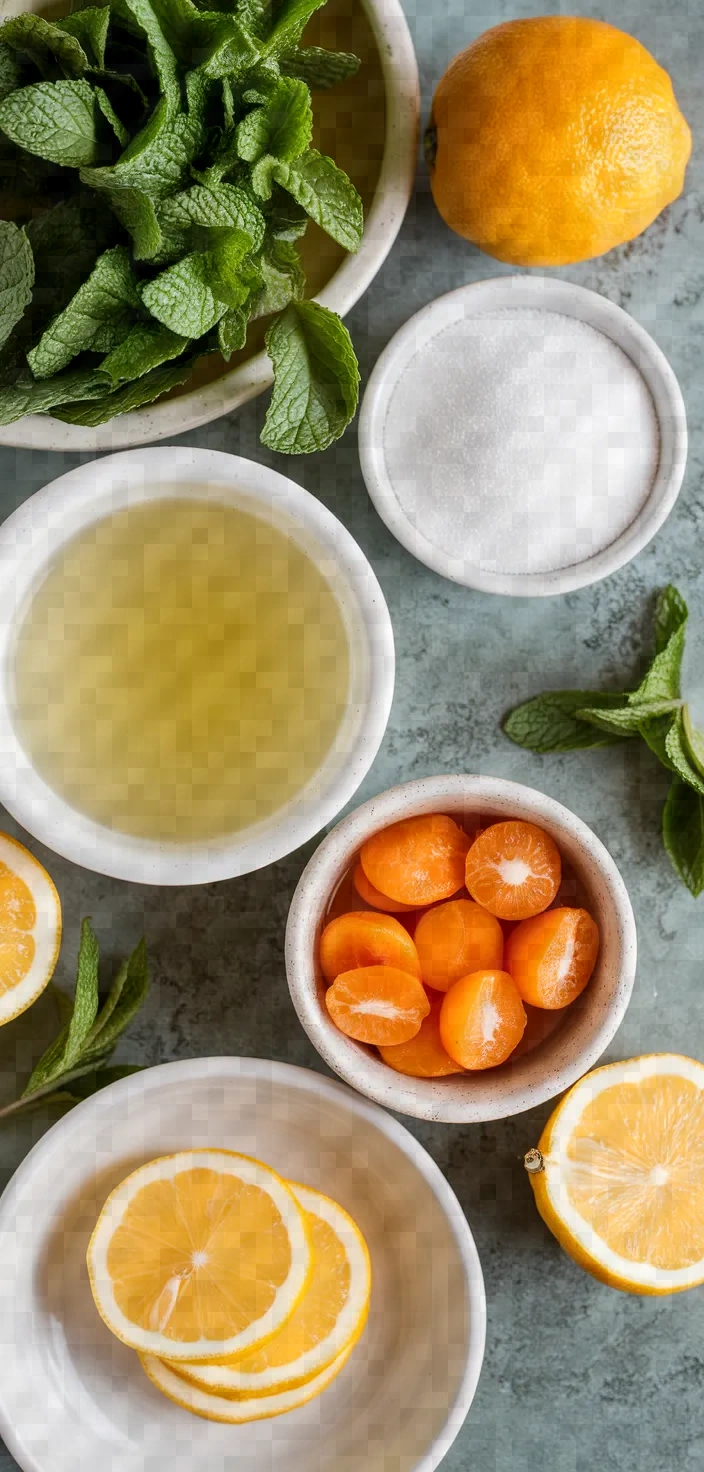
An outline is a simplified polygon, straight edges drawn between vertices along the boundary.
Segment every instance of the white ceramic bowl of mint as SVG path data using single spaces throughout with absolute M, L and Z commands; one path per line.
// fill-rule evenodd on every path
M 385 84 L 386 124 L 383 159 L 372 204 L 367 214 L 363 240 L 357 255 L 348 255 L 315 299 L 344 318 L 371 284 L 393 246 L 407 210 L 415 179 L 420 98 L 419 75 L 413 43 L 400 0 L 360 0 L 378 46 Z M 71 451 L 114 451 L 182 434 L 234 410 L 271 386 L 273 375 L 269 357 L 263 351 L 230 370 L 224 364 L 222 374 L 215 381 L 92 428 L 64 423 L 48 415 L 32 415 L 0 429 L 0 444 L 35 449 Z M 48 0 L 0 0 L 0 21 L 24 12 L 46 12 Z
M 601 580 L 632 560 L 656 534 L 673 508 L 681 486 L 687 458 L 687 422 L 681 391 L 671 366 L 653 339 L 628 313 L 596 292 L 553 278 L 519 275 L 498 277 L 464 286 L 430 303 L 403 326 L 384 350 L 369 380 L 360 415 L 359 440 L 362 469 L 371 499 L 383 520 L 401 544 L 419 560 L 446 578 L 480 591 L 513 596 L 545 596 L 566 593 Z M 387 463 L 385 436 L 391 403 L 407 371 L 440 335 L 471 319 L 513 308 L 535 310 L 575 319 L 600 333 L 625 354 L 640 375 L 654 406 L 653 429 L 660 442 L 654 446 L 655 470 L 635 518 L 606 547 L 588 557 L 550 571 L 531 572 L 491 570 L 473 554 L 463 553 L 462 545 L 445 549 L 431 542 L 423 531 L 420 501 L 416 520 L 402 504 Z
M 587 824 L 554 799 L 532 788 L 490 776 L 452 775 L 415 780 L 387 790 L 346 816 L 324 839 L 303 872 L 289 909 L 285 949 L 288 984 L 299 1019 L 320 1056 L 339 1076 L 363 1094 L 394 1111 L 433 1121 L 476 1123 L 517 1114 L 544 1103 L 564 1091 L 594 1065 L 611 1042 L 628 1006 L 635 978 L 637 946 L 634 914 L 624 882 L 610 854 Z M 558 1027 L 532 1049 L 494 1069 L 432 1080 L 403 1076 L 384 1064 L 376 1050 L 347 1038 L 332 1022 L 325 1005 L 325 984 L 318 962 L 319 941 L 332 896 L 367 838 L 400 819 L 427 813 L 442 813 L 470 823 L 522 819 L 539 825 L 552 836 L 581 886 L 578 901 L 588 908 L 600 929 L 600 952 L 594 974 L 581 997 L 561 1014 Z
M 224 453 L 190 448 L 168 447 L 129 451 L 82 465 L 32 495 L 0 527 L 0 801 L 25 829 L 50 848 L 83 867 L 126 880 L 155 884 L 195 884 L 225 879 L 256 870 L 288 854 L 329 824 L 353 795 L 371 765 L 386 729 L 394 687 L 394 640 L 384 596 L 367 559 L 347 530 L 319 501 L 294 482 L 263 465 Z M 349 640 L 350 674 L 348 702 L 335 740 L 318 771 L 297 796 L 270 817 L 231 836 L 191 845 L 152 842 L 107 828 L 69 806 L 35 769 L 16 732 L 13 714 L 13 662 L 17 629 L 37 587 L 61 547 L 91 524 L 123 508 L 176 496 L 192 499 L 203 496 L 241 508 L 267 520 L 292 537 L 321 570 L 335 592 Z
M 223 1057 L 182 1061 L 153 1068 L 110 1086 L 63 1117 L 32 1150 L 11 1181 L 0 1203 L 0 1338 L 3 1372 L 0 1382 L 0 1433 L 24 1472 L 214 1472 L 226 1468 L 269 1472 L 433 1472 L 447 1453 L 469 1411 L 483 1362 L 486 1311 L 481 1265 L 462 1207 L 435 1162 L 399 1122 L 336 1082 L 304 1069 L 259 1059 Z M 276 1420 L 233 1426 L 200 1420 L 161 1396 L 142 1371 L 136 1354 L 113 1337 L 94 1308 L 85 1262 L 88 1239 L 108 1192 L 140 1163 L 177 1150 L 223 1146 L 264 1160 L 287 1177 L 334 1197 L 357 1221 L 368 1242 L 373 1269 L 369 1322 L 346 1367 L 319 1399 Z

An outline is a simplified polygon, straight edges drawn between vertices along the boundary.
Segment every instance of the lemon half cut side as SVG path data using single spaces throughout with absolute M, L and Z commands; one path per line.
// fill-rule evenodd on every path
M 55 886 L 44 868 L 24 846 L 6 834 L 0 832 L 0 1025 L 7 1023 L 29 1008 L 45 988 L 53 975 L 59 953 L 62 930 L 61 904 Z
M 308 1286 L 296 1309 L 280 1330 L 261 1347 L 236 1356 L 227 1362 L 214 1365 L 179 1363 L 173 1367 L 179 1374 L 209 1392 L 241 1398 L 290 1391 L 317 1376 L 344 1351 L 354 1347 L 366 1324 L 371 1292 L 371 1269 L 368 1249 L 356 1224 L 338 1204 L 316 1191 L 292 1183 L 291 1188 L 308 1221 L 312 1246 L 313 1264 Z
M 637 1294 L 669 1294 L 704 1283 L 704 1064 L 677 1054 L 651 1054 L 602 1067 L 583 1077 L 562 1100 L 546 1126 L 537 1149 L 526 1161 L 540 1214 L 568 1254 L 590 1273 L 611 1286 Z
M 171 1359 L 212 1360 L 256 1347 L 275 1333 L 295 1309 L 306 1288 L 312 1262 L 310 1240 L 304 1214 L 284 1180 L 261 1162 L 226 1150 L 208 1149 L 181 1152 L 154 1160 L 132 1173 L 107 1198 L 88 1246 L 87 1261 L 93 1295 L 100 1315 L 117 1338 L 141 1352 Z

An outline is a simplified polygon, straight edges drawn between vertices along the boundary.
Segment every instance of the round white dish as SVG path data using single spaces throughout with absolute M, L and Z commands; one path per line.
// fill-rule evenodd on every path
M 378 361 L 368 383 L 360 415 L 359 440 L 362 469 L 372 502 L 395 537 L 419 560 L 446 578 L 480 591 L 513 596 L 546 596 L 565 593 L 599 581 L 632 560 L 655 535 L 673 508 L 681 486 L 687 458 L 687 422 L 682 395 L 673 370 L 654 340 L 631 316 L 599 294 L 567 282 L 536 276 L 507 276 L 470 284 L 436 299 L 409 320 L 392 339 Z M 489 571 L 467 558 L 459 547 L 454 556 L 430 542 L 402 508 L 388 470 L 384 448 L 385 425 L 390 403 L 402 375 L 416 356 L 447 328 L 464 319 L 507 308 L 533 308 L 572 317 L 596 329 L 616 344 L 637 367 L 653 399 L 660 432 L 659 465 L 646 502 L 631 524 L 605 549 L 580 562 L 551 572 L 507 573 Z
M 302 873 L 290 907 L 286 935 L 286 967 L 290 993 L 302 1025 L 324 1061 L 357 1090 L 390 1109 L 424 1119 L 474 1123 L 514 1115 L 537 1106 L 563 1092 L 596 1063 L 613 1038 L 628 1006 L 635 977 L 637 945 L 634 915 L 626 888 L 611 855 L 584 822 L 555 800 L 529 787 L 493 777 L 456 775 L 419 779 L 387 790 L 344 818 L 326 837 Z M 586 990 L 562 1015 L 558 1027 L 534 1047 L 494 1069 L 432 1080 L 404 1076 L 383 1063 L 376 1050 L 349 1039 L 334 1024 L 325 1007 L 325 983 L 318 964 L 318 943 L 331 899 L 365 840 L 380 829 L 411 815 L 435 812 L 487 822 L 518 818 L 536 823 L 551 835 L 574 872 L 585 896 L 584 901 L 600 928 L 601 946 L 596 968 Z
M 382 166 L 358 254 L 347 256 L 315 299 L 344 318 L 367 290 L 389 253 L 401 227 L 412 192 L 416 167 L 420 90 L 418 70 L 413 43 L 400 0 L 360 0 L 375 35 L 384 76 L 386 105 L 386 129 Z M 234 410 L 271 386 L 273 374 L 268 355 L 263 351 L 230 370 L 224 365 L 222 375 L 211 383 L 122 416 L 95 428 L 68 424 L 46 415 L 32 415 L 0 429 L 0 444 L 35 449 L 74 451 L 119 450 L 182 434 Z M 45 12 L 48 0 L 0 0 L 0 21 L 22 12 Z
M 212 1058 L 166 1064 L 114 1084 L 77 1107 L 47 1133 L 16 1172 L 0 1203 L 0 1338 L 3 1372 L 0 1388 L 0 1432 L 24 1472 L 145 1472 L 209 1472 L 231 1466 L 261 1472 L 432 1472 L 446 1454 L 469 1409 L 481 1369 L 485 1329 L 485 1301 L 481 1268 L 471 1233 L 456 1197 L 432 1159 L 400 1124 L 337 1083 L 302 1069 L 258 1059 Z M 290 1178 L 331 1194 L 356 1219 L 370 1247 L 373 1278 L 370 1320 L 346 1367 L 319 1400 L 273 1421 L 231 1426 L 198 1420 L 160 1395 L 142 1372 L 136 1354 L 111 1336 L 93 1304 L 84 1257 L 91 1229 L 108 1192 L 137 1164 L 177 1149 L 222 1146 L 259 1157 Z
M 351 798 L 374 760 L 387 724 L 394 687 L 394 640 L 386 603 L 370 564 L 345 527 L 316 499 L 294 482 L 265 466 L 221 452 L 173 447 L 126 452 L 82 465 L 29 497 L 0 527 L 0 791 L 0 801 L 26 830 L 61 855 L 87 868 L 122 879 L 155 884 L 194 884 L 229 878 L 263 867 L 291 852 L 328 824 Z M 16 733 L 12 713 L 12 669 L 16 627 L 49 563 L 64 543 L 95 521 L 126 506 L 180 495 L 191 498 L 200 494 L 233 504 L 271 521 L 297 541 L 324 574 L 336 593 L 349 639 L 351 675 L 347 709 L 333 745 L 315 776 L 287 805 L 267 819 L 230 836 L 190 845 L 151 842 L 106 828 L 68 805 L 37 772 Z

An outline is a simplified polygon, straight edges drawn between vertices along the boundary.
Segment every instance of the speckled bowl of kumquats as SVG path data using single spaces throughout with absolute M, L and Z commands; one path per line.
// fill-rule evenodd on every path
M 343 1080 L 389 1109 L 421 1118 L 476 1123 L 525 1111 L 563 1092 L 593 1066 L 613 1039 L 630 1000 L 636 970 L 636 929 L 628 892 L 611 855 L 585 822 L 549 796 L 503 779 L 458 774 L 421 779 L 392 788 L 350 813 L 326 837 L 303 872 L 290 907 L 286 936 L 286 967 L 291 996 L 302 1025 L 322 1058 Z

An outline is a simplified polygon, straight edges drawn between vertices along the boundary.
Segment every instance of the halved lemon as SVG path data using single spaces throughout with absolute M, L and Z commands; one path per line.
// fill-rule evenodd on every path
M 0 1025 L 7 1023 L 31 1006 L 50 981 L 58 959 L 62 929 L 61 905 L 56 888 L 44 868 L 25 847 L 4 833 L 0 833 Z
M 169 1398 L 185 1409 L 206 1419 L 235 1424 L 271 1418 L 299 1408 L 317 1396 L 331 1384 L 343 1367 L 352 1351 L 351 1344 L 323 1371 L 299 1387 L 265 1396 L 259 1396 L 237 1400 L 210 1392 L 183 1379 L 173 1368 L 154 1356 L 140 1355 L 142 1366 L 152 1383 Z
M 605 1066 L 587 1075 L 564 1097 L 546 1126 L 537 1149 L 525 1157 L 540 1214 L 568 1254 L 593 1275 L 613 1287 L 639 1294 L 667 1294 L 704 1283 L 704 1064 L 676 1054 L 653 1054 Z
M 210 1360 L 254 1347 L 274 1334 L 295 1309 L 306 1288 L 311 1265 L 311 1248 L 304 1215 L 288 1186 L 275 1172 L 260 1162 L 227 1150 L 205 1149 L 178 1153 L 155 1160 L 135 1171 L 108 1197 L 88 1246 L 87 1260 L 92 1290 L 99 1313 L 116 1336 L 133 1348 L 170 1359 Z
M 312 1248 L 313 1263 L 309 1284 L 296 1309 L 277 1334 L 259 1348 L 217 1365 L 190 1365 L 181 1362 L 170 1367 L 205 1390 L 241 1398 L 278 1393 L 299 1387 L 319 1374 L 346 1349 L 351 1349 L 360 1337 L 368 1315 L 371 1287 L 371 1267 L 367 1246 L 356 1224 L 340 1206 L 315 1190 L 292 1184 L 291 1189 L 306 1215 Z

